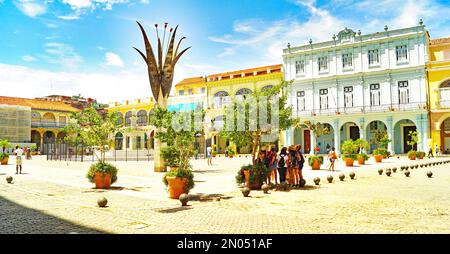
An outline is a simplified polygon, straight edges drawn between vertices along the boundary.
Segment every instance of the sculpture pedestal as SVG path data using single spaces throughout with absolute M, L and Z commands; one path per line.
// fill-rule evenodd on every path
M 154 172 L 167 172 L 167 167 L 165 166 L 165 162 L 163 157 L 161 155 L 161 148 L 165 146 L 164 145 L 159 139 L 155 139 L 154 154 Z

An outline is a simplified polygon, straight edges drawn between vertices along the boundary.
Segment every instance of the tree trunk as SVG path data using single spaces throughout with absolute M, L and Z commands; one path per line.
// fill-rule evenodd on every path
M 166 144 L 161 142 L 159 139 L 155 139 L 154 150 L 154 172 L 166 172 L 167 170 L 166 166 L 165 165 L 165 161 L 161 154 L 161 148 L 165 147 L 166 145 Z

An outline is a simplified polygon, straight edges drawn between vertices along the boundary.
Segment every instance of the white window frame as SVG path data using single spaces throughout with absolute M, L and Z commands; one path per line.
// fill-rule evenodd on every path
M 318 69 L 319 73 L 324 73 L 328 72 L 329 68 L 328 63 L 328 56 L 319 56 L 317 59 Z M 322 67 L 326 67 L 323 69 L 322 70 L 321 65 L 325 65 Z
M 306 107 L 305 100 L 305 91 L 297 91 L 297 111 L 305 111 Z
M 348 70 L 353 69 L 353 53 L 349 52 L 348 52 L 341 54 L 342 62 L 342 66 L 343 70 Z
M 400 44 L 402 45 L 397 45 L 395 46 L 396 60 L 397 63 L 404 63 L 409 61 L 408 52 L 408 45 L 406 44 Z M 405 57 L 400 59 L 400 53 L 402 57 Z
M 381 93 L 380 84 L 378 83 L 372 83 L 374 84 L 370 84 L 370 106 L 380 106 L 381 104 Z
M 319 100 L 320 106 L 319 104 L 321 110 L 329 109 L 329 102 L 328 93 L 328 89 L 320 89 L 319 92 Z
M 373 49 L 368 49 L 367 53 L 368 59 L 368 65 L 371 66 L 379 66 L 380 64 L 380 50 L 376 48 L 371 48 Z M 371 60 L 373 60 L 374 57 L 376 61 L 372 61 L 372 63 Z M 376 53 L 376 54 L 373 53 L 377 52 Z
M 299 59 L 301 60 L 296 60 L 295 63 L 295 71 L 296 75 L 304 75 L 305 73 L 305 60 L 303 59 Z
M 354 106 L 354 101 L 353 86 L 347 86 L 345 87 L 344 88 L 344 108 L 350 108 Z
M 398 103 L 401 104 L 409 104 L 410 102 L 410 94 L 409 83 L 406 79 L 406 81 L 399 81 L 397 82 L 398 86 Z

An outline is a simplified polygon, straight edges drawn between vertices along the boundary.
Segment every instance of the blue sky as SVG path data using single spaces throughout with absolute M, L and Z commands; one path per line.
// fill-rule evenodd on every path
M 188 37 L 183 46 L 193 46 L 180 61 L 176 69 L 175 82 L 190 76 L 200 76 L 225 71 L 281 63 L 281 50 L 289 41 L 292 45 L 305 44 L 310 37 L 315 41 L 328 40 L 345 27 L 360 30 L 364 34 L 383 30 L 385 23 L 392 29 L 417 25 L 419 19 L 423 18 L 432 38 L 450 37 L 450 1 L 444 0 L 365 0 L 361 1 L 345 0 L 322 1 L 306 0 L 226 0 L 220 1 L 208 0 L 49 0 L 0 0 L 0 85 L 3 95 L 29 97 L 43 96 L 49 94 L 80 94 L 98 99 L 103 102 L 116 101 L 150 96 L 145 66 L 131 46 L 143 49 L 143 42 L 135 20 L 142 22 L 150 36 L 155 36 L 154 24 L 168 22 L 169 26 L 179 24 L 179 35 Z

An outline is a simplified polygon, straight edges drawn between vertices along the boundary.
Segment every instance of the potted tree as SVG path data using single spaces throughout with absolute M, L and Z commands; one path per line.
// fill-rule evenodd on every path
M 267 177 L 271 172 L 271 170 L 261 163 L 257 163 L 256 165 L 252 165 L 252 164 L 242 166 L 240 170 L 238 172 L 236 176 L 236 183 L 241 184 L 245 183 L 246 186 L 252 190 L 260 190 L 263 183 L 267 178 Z
M 364 151 L 369 148 L 369 144 L 366 140 L 362 139 L 358 139 L 355 141 L 355 145 L 359 148 L 359 152 L 357 155 L 358 164 L 360 165 L 364 165 L 366 160 L 370 159 L 369 158 L 369 157 Z
M 252 100 L 244 100 L 233 98 L 230 103 L 226 106 L 225 124 L 220 132 L 221 136 L 226 138 L 232 142 L 237 146 L 244 147 L 251 143 L 251 150 L 252 162 L 248 170 L 248 177 L 257 179 L 264 176 L 264 170 L 258 161 L 258 155 L 261 150 L 262 142 L 275 142 L 282 131 L 297 124 L 299 120 L 292 118 L 292 106 L 287 106 L 288 94 L 292 82 L 281 81 L 280 83 L 270 88 L 259 91 L 254 91 L 250 94 L 246 94 L 247 98 L 252 98 Z M 277 114 L 277 118 L 278 122 L 272 122 L 272 106 L 278 107 Z M 239 118 L 244 120 L 244 126 L 243 130 L 238 129 L 236 125 Z M 267 115 L 267 123 L 260 122 L 258 117 L 249 117 L 250 116 Z M 258 103 L 255 105 L 254 101 L 267 100 L 267 105 L 263 107 Z M 231 121 L 226 117 L 232 117 Z M 245 177 L 244 172 L 241 176 Z
M 357 151 L 359 147 L 355 141 L 351 140 L 346 140 L 342 145 L 342 150 L 343 158 L 347 167 L 353 166 L 354 162 L 357 158 Z
M 418 151 L 416 154 L 416 157 L 419 159 L 423 159 L 425 157 L 426 153 L 422 151 Z
M 2 148 L 2 152 L 0 154 L 0 161 L 1 165 L 7 165 L 9 160 L 9 155 L 10 154 L 6 153 L 6 149 L 11 147 L 11 144 L 7 141 L 9 140 L 3 139 L 5 140 L 0 140 L 0 147 Z
M 375 159 L 375 160 L 377 163 L 381 163 L 383 158 L 388 154 L 387 150 L 384 148 L 378 148 L 373 151 L 373 155 Z
M 320 170 L 321 165 L 323 164 L 323 160 L 324 160 L 323 156 L 319 155 L 313 155 L 308 158 L 308 164 L 311 166 L 312 170 Z
M 416 153 L 417 144 L 419 140 L 418 133 L 417 131 L 410 131 L 408 135 L 410 138 L 409 142 L 408 140 L 407 143 L 410 147 L 411 145 L 411 149 L 412 150 L 408 151 L 407 155 L 410 160 L 414 160 L 416 159 L 417 151 Z
M 117 181 L 117 173 L 118 169 L 113 165 L 106 162 L 105 154 L 113 145 L 114 141 L 111 137 L 120 129 L 117 123 L 119 117 L 116 112 L 103 113 L 99 112 L 93 107 L 89 107 L 80 112 L 74 113 L 71 119 L 73 119 L 69 125 L 65 126 L 63 130 L 66 134 L 65 141 L 71 144 L 78 144 L 82 143 L 86 146 L 93 148 L 96 152 L 93 152 L 97 159 L 97 162 L 91 165 L 86 175 L 87 179 L 91 182 L 94 183 L 97 189 L 108 189 L 113 183 Z
M 228 146 L 228 156 L 229 158 L 233 158 L 236 153 L 237 153 L 235 147 L 233 146 Z
M 170 112 L 166 109 L 162 108 L 155 108 L 155 114 L 159 118 L 155 118 L 154 125 L 161 131 L 156 133 L 156 137 L 167 144 L 167 148 L 162 150 L 165 151 L 165 157 L 169 159 L 177 168 L 173 168 L 163 176 L 162 181 L 168 187 L 169 198 L 178 199 L 181 194 L 187 194 L 194 186 L 194 176 L 190 162 L 191 158 L 195 155 L 196 151 L 195 146 L 195 136 L 196 132 L 195 128 L 195 119 L 199 119 L 195 116 L 200 113 L 203 120 L 204 112 L 189 111 L 183 112 Z
M 374 134 L 373 139 L 372 137 L 371 144 L 377 145 L 375 146 L 378 148 L 382 148 L 386 150 L 384 151 L 383 152 L 383 157 L 384 159 L 388 158 L 390 154 L 387 150 L 389 144 L 392 140 L 390 139 L 386 130 L 378 129 Z

